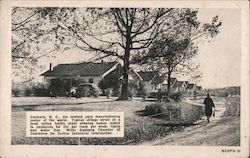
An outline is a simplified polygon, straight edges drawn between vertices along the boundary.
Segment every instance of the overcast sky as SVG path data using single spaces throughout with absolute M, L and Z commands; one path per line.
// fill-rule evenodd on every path
M 201 21 L 210 22 L 212 18 L 217 14 L 221 20 L 222 18 L 222 25 L 220 29 L 220 33 L 213 39 L 209 42 L 199 44 L 199 51 L 198 55 L 193 60 L 199 64 L 200 64 L 200 70 L 203 74 L 202 80 L 199 84 L 205 88 L 223 87 L 230 86 L 240 86 L 240 70 L 241 65 L 240 60 L 241 42 L 240 31 L 241 33 L 240 26 L 241 21 L 240 13 L 240 9 L 227 9 L 200 9 L 198 17 Z M 46 59 L 46 63 L 52 62 L 54 65 L 62 63 L 72 63 L 82 61 L 91 57 L 92 56 L 76 49 L 73 49 L 63 53 L 61 53 L 55 58 Z M 183 80 L 186 78 L 181 78 L 178 80 Z
M 200 84 L 204 87 L 213 87 L 236 86 L 240 86 L 241 64 L 241 34 L 241 28 L 240 24 L 241 22 L 240 9 L 208 9 L 204 10 L 200 10 L 201 19 L 207 20 L 207 19 L 216 14 L 220 16 L 222 20 L 221 32 L 209 43 L 204 44 L 199 47 L 199 53 L 197 57 L 196 56 L 197 61 L 201 65 L 200 69 L 203 74 L 202 80 Z

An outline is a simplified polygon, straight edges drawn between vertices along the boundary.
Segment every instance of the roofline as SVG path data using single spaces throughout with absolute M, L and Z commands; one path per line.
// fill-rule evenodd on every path
M 60 77 L 67 76 L 74 76 L 72 75 L 45 75 L 47 76 L 43 75 L 51 70 L 48 70 L 43 73 L 38 76 L 51 77 L 55 77 L 62 76 Z M 61 65 L 78 65 L 82 63 L 62 63 L 64 64 L 59 64 L 53 67 L 55 67 Z M 105 74 L 107 71 L 104 73 L 100 75 L 90 75 L 93 76 L 99 76 L 104 77 L 108 74 L 113 71 L 112 69 L 109 73 Z M 112 63 L 117 63 L 109 69 L 108 70 L 108 71 L 113 68 L 117 66 L 119 63 L 117 62 L 109 62 Z M 94 63 L 92 62 L 81 62 L 84 63 Z M 90 76 L 88 75 L 79 75 L 82 76 Z
M 137 76 L 138 76 L 141 81 L 143 81 L 142 77 L 132 68 L 130 69 L 133 70 Z
M 104 73 L 101 75 L 99 75 L 103 78 L 113 71 L 118 67 L 116 66 L 120 64 L 117 62 L 117 63 Z

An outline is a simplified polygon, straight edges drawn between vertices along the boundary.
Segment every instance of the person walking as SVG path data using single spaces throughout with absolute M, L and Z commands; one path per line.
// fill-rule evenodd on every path
M 209 93 L 208 92 L 207 96 L 204 101 L 205 107 L 205 114 L 207 118 L 208 124 L 210 122 L 210 118 L 213 112 L 213 107 L 215 110 L 215 106 L 213 101 L 212 98 L 211 98 Z

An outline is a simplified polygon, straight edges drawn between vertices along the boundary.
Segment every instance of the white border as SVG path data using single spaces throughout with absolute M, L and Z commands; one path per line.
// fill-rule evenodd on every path
M 1 130 L 0 157 L 248 157 L 249 153 L 249 2 L 247 1 L 17 1 L 6 1 L 1 2 L 1 34 L 0 73 L 0 85 L 1 89 L 0 98 L 0 112 Z M 10 133 L 11 129 L 11 78 L 11 30 L 10 13 L 12 6 L 64 6 L 71 7 L 75 6 L 80 7 L 143 7 L 181 7 L 204 8 L 241 8 L 241 29 L 242 27 L 241 38 L 242 49 L 241 58 L 241 137 L 241 147 L 206 146 L 65 146 L 26 145 L 10 145 L 11 139 Z M 221 149 L 237 149 L 241 148 L 241 153 L 222 153 Z

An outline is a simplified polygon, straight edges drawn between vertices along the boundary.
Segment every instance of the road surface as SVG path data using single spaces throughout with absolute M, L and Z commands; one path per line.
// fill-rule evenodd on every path
M 201 145 L 208 146 L 236 146 L 240 145 L 240 117 L 238 116 L 229 116 L 224 113 L 226 109 L 225 105 L 225 101 L 221 101 L 223 102 L 215 102 L 216 110 L 215 117 L 211 117 L 210 123 L 207 123 L 206 118 L 207 117 L 204 117 L 200 120 L 196 122 L 198 125 L 193 126 L 185 128 L 184 131 L 176 132 L 169 134 L 162 138 L 159 138 L 155 140 L 148 142 L 147 142 L 142 145 L 184 145 L 203 146 Z M 192 102 L 197 105 L 199 105 L 190 100 L 186 101 L 190 103 Z M 205 106 L 203 105 L 200 104 L 200 106 Z

